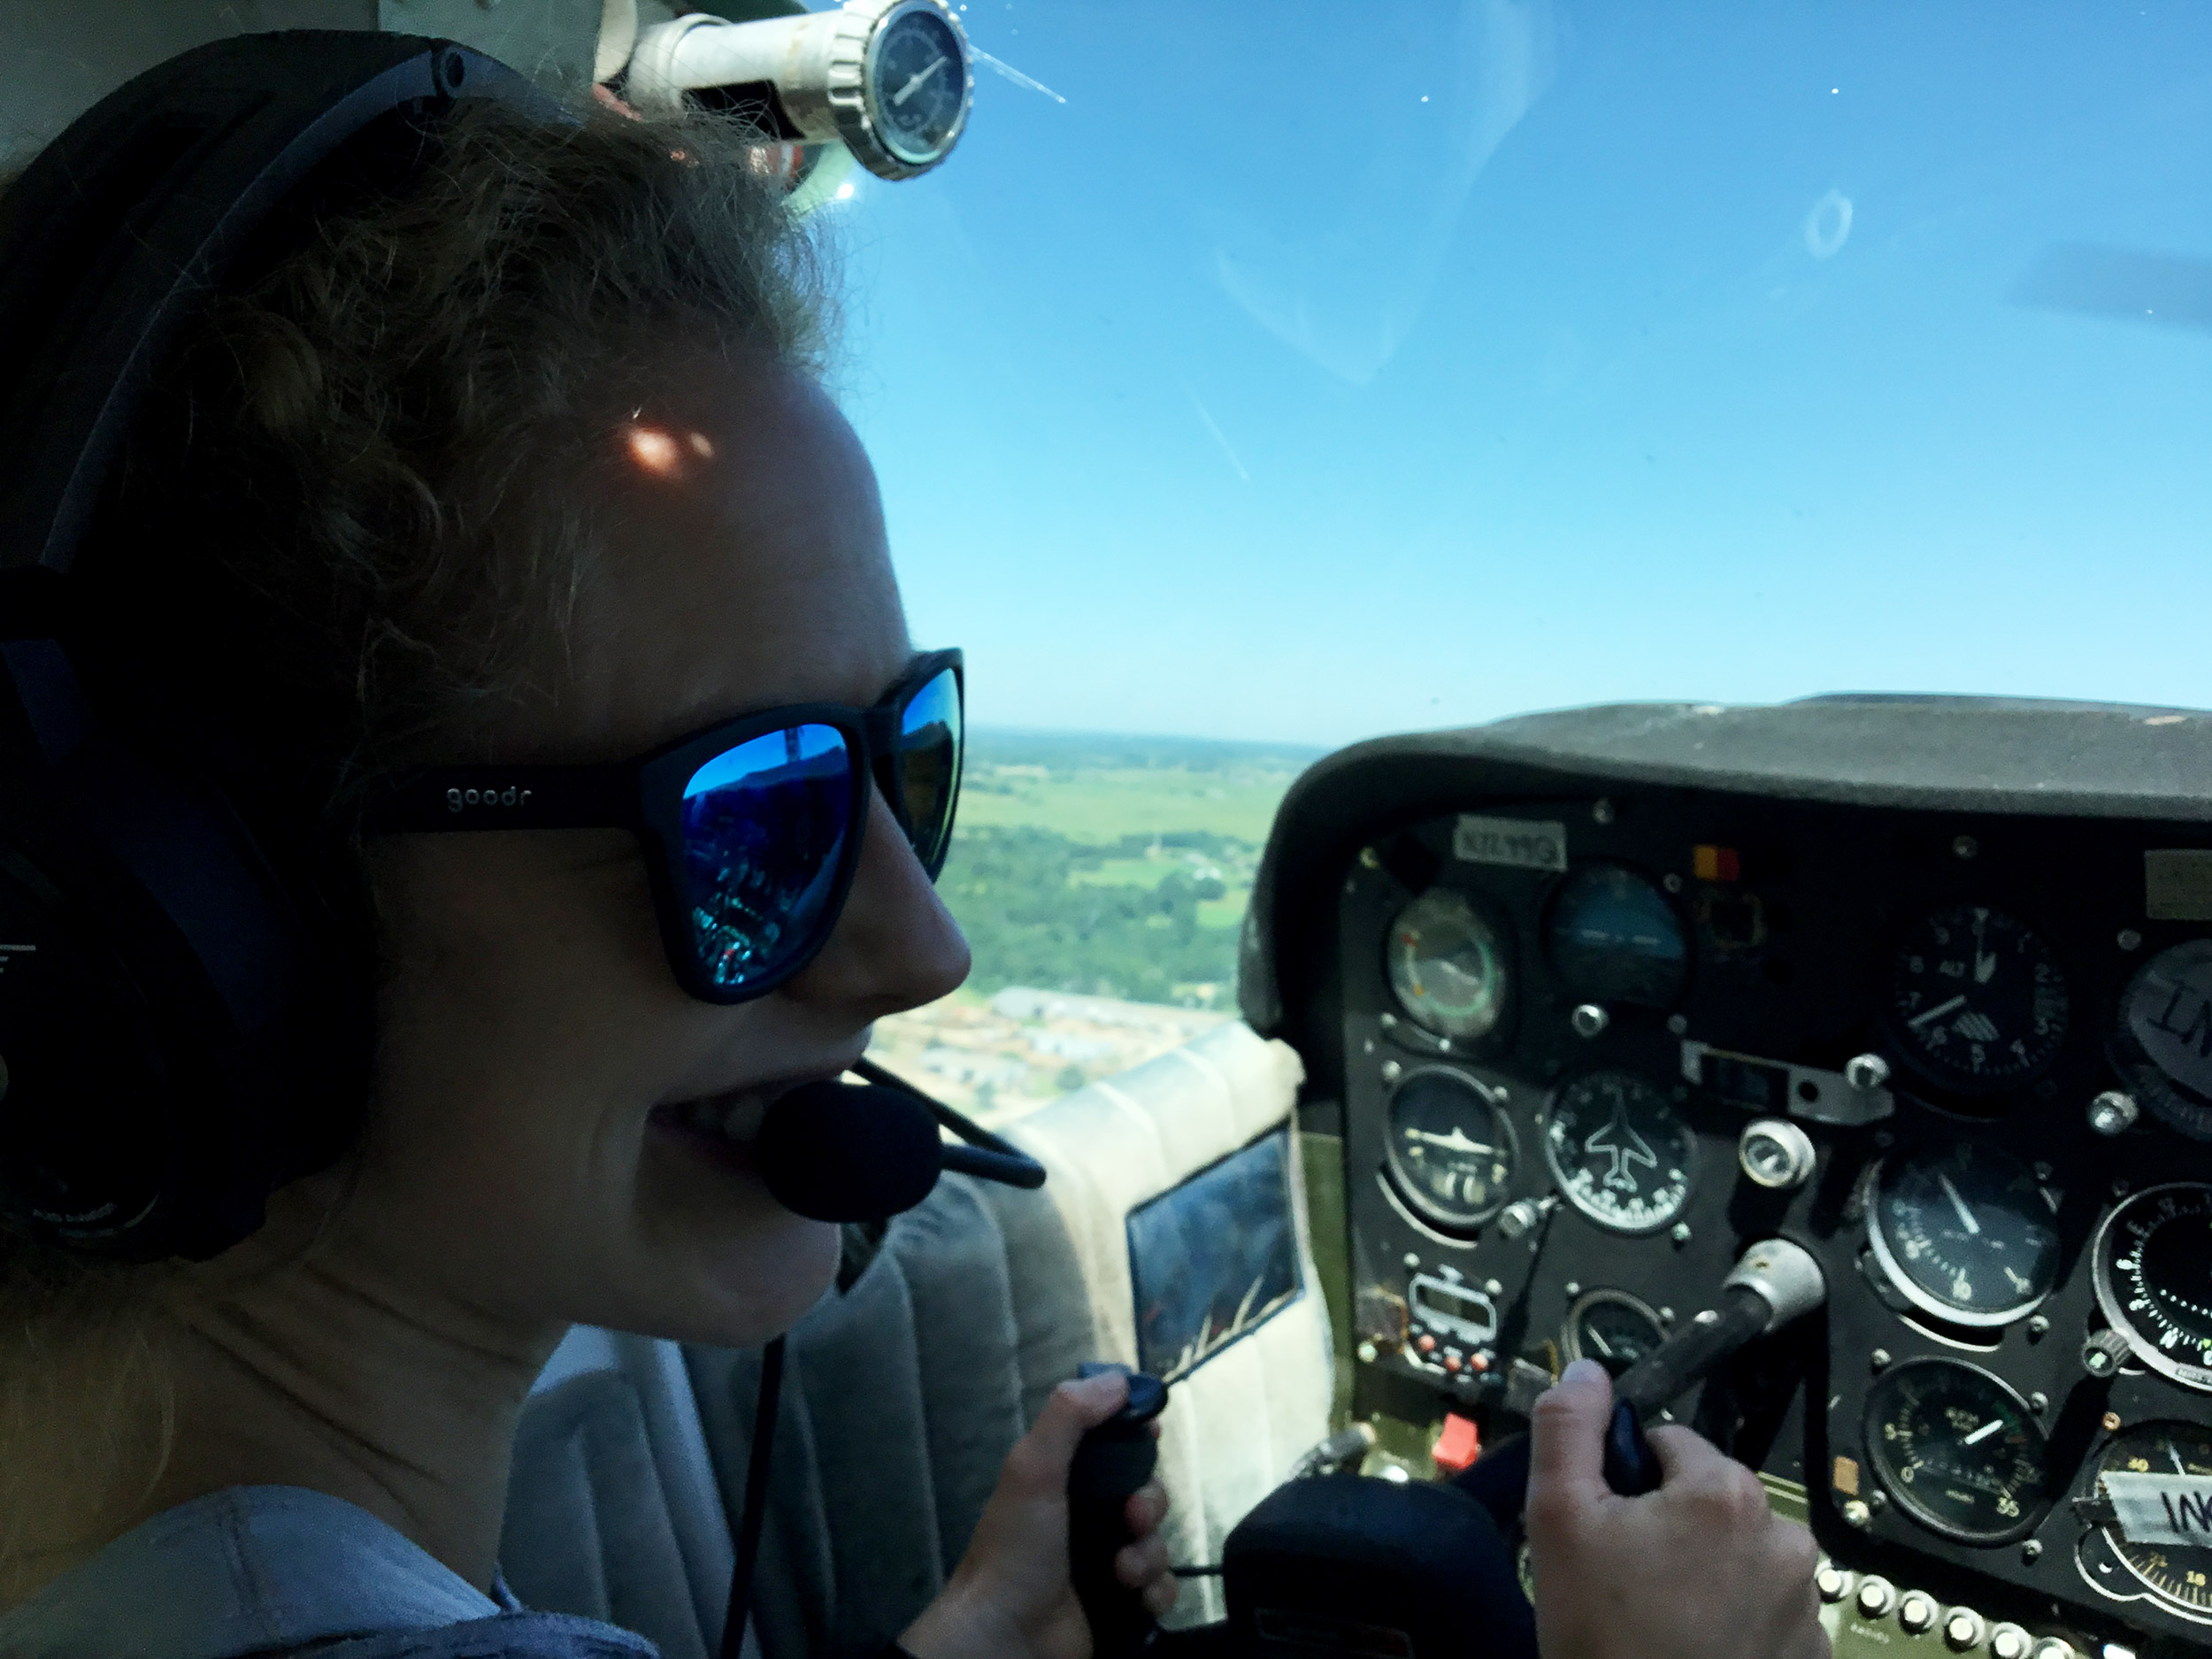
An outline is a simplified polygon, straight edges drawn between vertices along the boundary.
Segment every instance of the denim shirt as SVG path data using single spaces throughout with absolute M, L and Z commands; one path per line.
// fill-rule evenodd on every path
M 659 1659 L 658 1649 L 644 1638 L 593 1619 L 525 1610 L 497 1576 L 488 1597 L 381 1520 L 338 1497 L 298 1486 L 257 1486 L 229 1487 L 171 1509 L 127 1533 L 0 1619 L 0 1659 L 269 1659 L 311 1655 L 314 1659 Z

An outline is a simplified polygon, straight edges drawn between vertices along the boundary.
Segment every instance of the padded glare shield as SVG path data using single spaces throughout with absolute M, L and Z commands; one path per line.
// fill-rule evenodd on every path
M 68 574 L 147 386 L 195 311 L 286 196 L 365 129 L 418 131 L 463 97 L 494 97 L 557 120 L 558 107 L 504 66 L 450 42 L 366 32 L 300 31 L 228 39 L 184 53 L 134 81 L 78 119 L 0 199 L 0 1222 L 71 1249 L 128 1259 L 212 1256 L 259 1226 L 270 1191 L 333 1160 L 349 1141 L 360 1109 L 365 1011 L 354 975 L 328 972 L 334 946 L 314 931 L 220 787 L 177 757 L 153 755 L 102 728 L 65 642 L 97 636 L 100 618 L 80 607 Z

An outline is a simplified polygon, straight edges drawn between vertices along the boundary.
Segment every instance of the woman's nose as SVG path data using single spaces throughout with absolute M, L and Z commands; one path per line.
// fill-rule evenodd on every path
M 939 896 L 879 789 L 872 790 L 858 866 L 835 929 L 820 953 L 784 987 L 783 995 L 810 1004 L 845 1004 L 867 1021 L 936 1000 L 955 989 L 966 977 L 972 962 L 968 943 Z

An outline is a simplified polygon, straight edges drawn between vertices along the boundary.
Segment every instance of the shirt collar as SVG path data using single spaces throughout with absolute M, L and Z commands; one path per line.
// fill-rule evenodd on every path
M 431 1628 L 521 1609 L 501 1578 L 489 1597 L 388 1525 L 353 1503 L 324 1493 L 292 1486 L 229 1487 L 177 1506 L 134 1528 L 0 1619 L 0 1653 L 20 1659 L 220 1659 L 362 1632 Z

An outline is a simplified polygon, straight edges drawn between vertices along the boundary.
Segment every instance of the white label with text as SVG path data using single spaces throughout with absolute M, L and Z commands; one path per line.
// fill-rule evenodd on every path
M 2195 1475 L 2108 1471 L 2101 1481 L 2114 1508 L 2116 1527 L 2128 1542 L 2197 1548 L 2212 1548 L 2212 1478 Z
M 1460 861 L 1550 872 L 1563 872 L 1568 867 L 1564 824 L 1462 814 L 1457 819 L 1453 838 L 1453 856 Z

